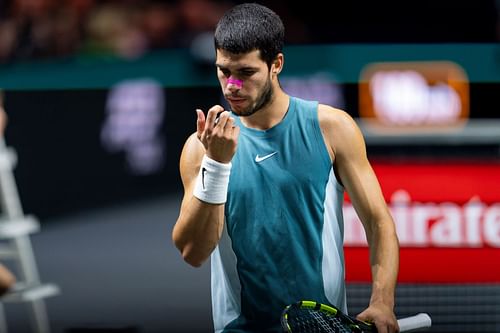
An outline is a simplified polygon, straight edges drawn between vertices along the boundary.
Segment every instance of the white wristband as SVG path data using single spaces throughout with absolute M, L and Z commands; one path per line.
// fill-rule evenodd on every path
M 230 163 L 221 163 L 214 160 L 205 155 L 204 155 L 194 189 L 193 195 L 202 201 L 213 204 L 221 204 L 226 202 L 227 198 L 227 194 L 230 172 L 232 164 Z

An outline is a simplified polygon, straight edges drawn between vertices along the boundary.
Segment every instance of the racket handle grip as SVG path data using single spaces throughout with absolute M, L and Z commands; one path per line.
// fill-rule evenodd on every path
M 412 332 L 425 329 L 431 327 L 432 322 L 430 316 L 426 313 L 419 313 L 417 315 L 400 319 L 398 321 L 401 333 L 408 332 Z

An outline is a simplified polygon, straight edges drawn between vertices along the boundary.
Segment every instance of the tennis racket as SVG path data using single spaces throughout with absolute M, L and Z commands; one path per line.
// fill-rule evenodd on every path
M 304 300 L 288 305 L 284 310 L 281 317 L 281 324 L 285 332 L 302 333 L 377 333 L 375 325 L 358 320 L 341 312 L 338 308 L 313 301 L 308 301 Z M 427 313 L 421 313 L 414 316 L 399 319 L 400 332 L 412 332 L 425 329 L 431 327 L 431 319 Z

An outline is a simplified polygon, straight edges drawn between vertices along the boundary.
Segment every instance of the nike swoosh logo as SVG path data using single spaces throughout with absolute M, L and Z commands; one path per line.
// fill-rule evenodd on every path
M 275 152 L 262 156 L 256 155 L 255 159 L 256 160 L 254 161 L 258 163 L 263 161 L 275 155 L 276 154 L 278 153 L 276 152 Z
M 207 171 L 208 170 L 204 167 L 202 167 L 202 189 L 205 190 L 205 186 L 204 182 L 205 174 Z

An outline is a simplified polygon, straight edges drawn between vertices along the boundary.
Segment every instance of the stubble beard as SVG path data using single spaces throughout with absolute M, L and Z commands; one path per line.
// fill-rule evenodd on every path
M 264 87 L 262 92 L 257 99 L 254 104 L 244 109 L 240 110 L 233 110 L 233 112 L 242 117 L 247 117 L 252 115 L 266 106 L 271 102 L 274 92 L 270 79 L 268 79 Z

